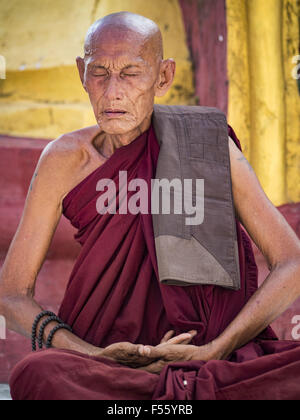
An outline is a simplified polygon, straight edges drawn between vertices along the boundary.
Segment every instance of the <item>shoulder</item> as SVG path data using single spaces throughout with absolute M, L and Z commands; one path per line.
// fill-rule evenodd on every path
M 65 134 L 52 141 L 49 142 L 42 152 L 40 158 L 36 167 L 33 179 L 36 186 L 40 186 L 44 190 L 52 191 L 62 197 L 79 181 L 85 172 L 90 166 L 93 159 L 90 151 L 93 138 L 98 134 L 100 130 L 98 126 L 93 126 Z
M 54 164 L 58 165 L 62 163 L 67 166 L 71 166 L 75 164 L 84 164 L 89 158 L 89 145 L 94 137 L 98 134 L 100 130 L 98 126 L 92 126 L 65 134 L 52 141 L 49 142 L 42 152 L 40 162 L 50 164 L 48 165 Z
M 69 171 L 73 168 L 79 170 L 87 165 L 92 158 L 91 151 L 91 145 L 93 138 L 99 134 L 100 130 L 99 126 L 91 126 L 65 134 L 50 142 L 48 144 L 44 149 L 41 156 L 40 163 L 62 172 Z

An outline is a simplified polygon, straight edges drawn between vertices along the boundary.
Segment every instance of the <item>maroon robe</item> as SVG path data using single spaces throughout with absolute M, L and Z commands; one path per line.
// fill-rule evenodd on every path
M 120 148 L 106 162 L 87 177 L 66 196 L 63 203 L 63 213 L 79 231 L 75 237 L 83 247 L 76 262 L 58 315 L 72 327 L 75 334 L 95 346 L 104 347 L 117 342 L 126 342 L 157 345 L 168 330 L 174 329 L 177 335 L 195 328 L 198 333 L 191 343 L 198 346 L 210 342 L 220 334 L 236 316 L 257 288 L 257 269 L 249 237 L 236 220 L 241 274 L 241 290 L 235 291 L 215 286 L 190 286 L 186 287 L 162 285 L 158 280 L 158 273 L 151 214 L 99 214 L 96 209 L 96 203 L 101 193 L 96 191 L 98 181 L 105 178 L 112 179 L 118 184 L 119 171 L 128 171 L 128 181 L 139 177 L 147 181 L 151 197 L 150 180 L 154 178 L 159 151 L 159 146 L 152 127 L 128 145 Z M 232 354 L 227 360 L 206 362 L 196 361 L 169 363 L 159 375 L 131 368 L 105 358 L 90 357 L 74 351 L 51 349 L 30 354 L 15 367 L 10 378 L 11 391 L 13 399 L 72 399 L 126 400 L 243 399 L 300 399 L 300 342 L 278 341 L 272 330 L 268 327 L 261 335 Z M 230 127 L 229 133 L 240 149 L 240 143 Z

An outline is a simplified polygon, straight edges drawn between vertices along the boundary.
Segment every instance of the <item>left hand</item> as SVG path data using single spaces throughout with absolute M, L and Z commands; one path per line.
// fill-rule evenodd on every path
M 208 361 L 217 358 L 212 343 L 207 344 L 202 346 L 198 346 L 182 344 L 173 344 L 163 343 L 155 347 L 149 346 L 145 346 L 144 350 L 147 356 L 152 358 L 154 357 L 159 359 L 146 366 L 138 367 L 139 370 L 144 370 L 148 372 L 156 374 L 160 374 L 163 368 L 167 365 L 174 362 L 195 360 Z

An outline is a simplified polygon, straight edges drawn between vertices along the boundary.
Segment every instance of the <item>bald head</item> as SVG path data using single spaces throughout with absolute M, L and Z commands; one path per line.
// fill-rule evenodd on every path
M 85 54 L 84 58 L 80 57 L 76 59 L 80 77 L 84 88 L 87 92 L 98 124 L 107 135 L 135 136 L 149 126 L 153 109 L 155 97 L 160 97 L 165 95 L 171 86 L 175 72 L 175 63 L 173 59 L 163 59 L 163 46 L 161 33 L 157 25 L 151 20 L 139 15 L 127 12 L 121 12 L 106 16 L 94 23 L 89 29 L 86 37 L 84 50 Z
M 140 44 L 143 53 L 155 59 L 162 60 L 163 58 L 163 44 L 161 32 L 157 24 L 151 20 L 143 16 L 128 12 L 121 12 L 108 15 L 96 21 L 89 29 L 86 36 L 84 48 L 85 56 L 89 56 L 97 49 L 97 45 L 100 42 L 105 42 L 105 39 L 115 37 L 119 39 L 124 37 Z

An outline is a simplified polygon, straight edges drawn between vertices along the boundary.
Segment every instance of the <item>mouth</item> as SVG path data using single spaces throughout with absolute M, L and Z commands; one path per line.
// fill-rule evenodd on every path
M 103 113 L 106 117 L 111 118 L 117 118 L 123 116 L 127 113 L 125 110 L 119 109 L 106 109 Z

